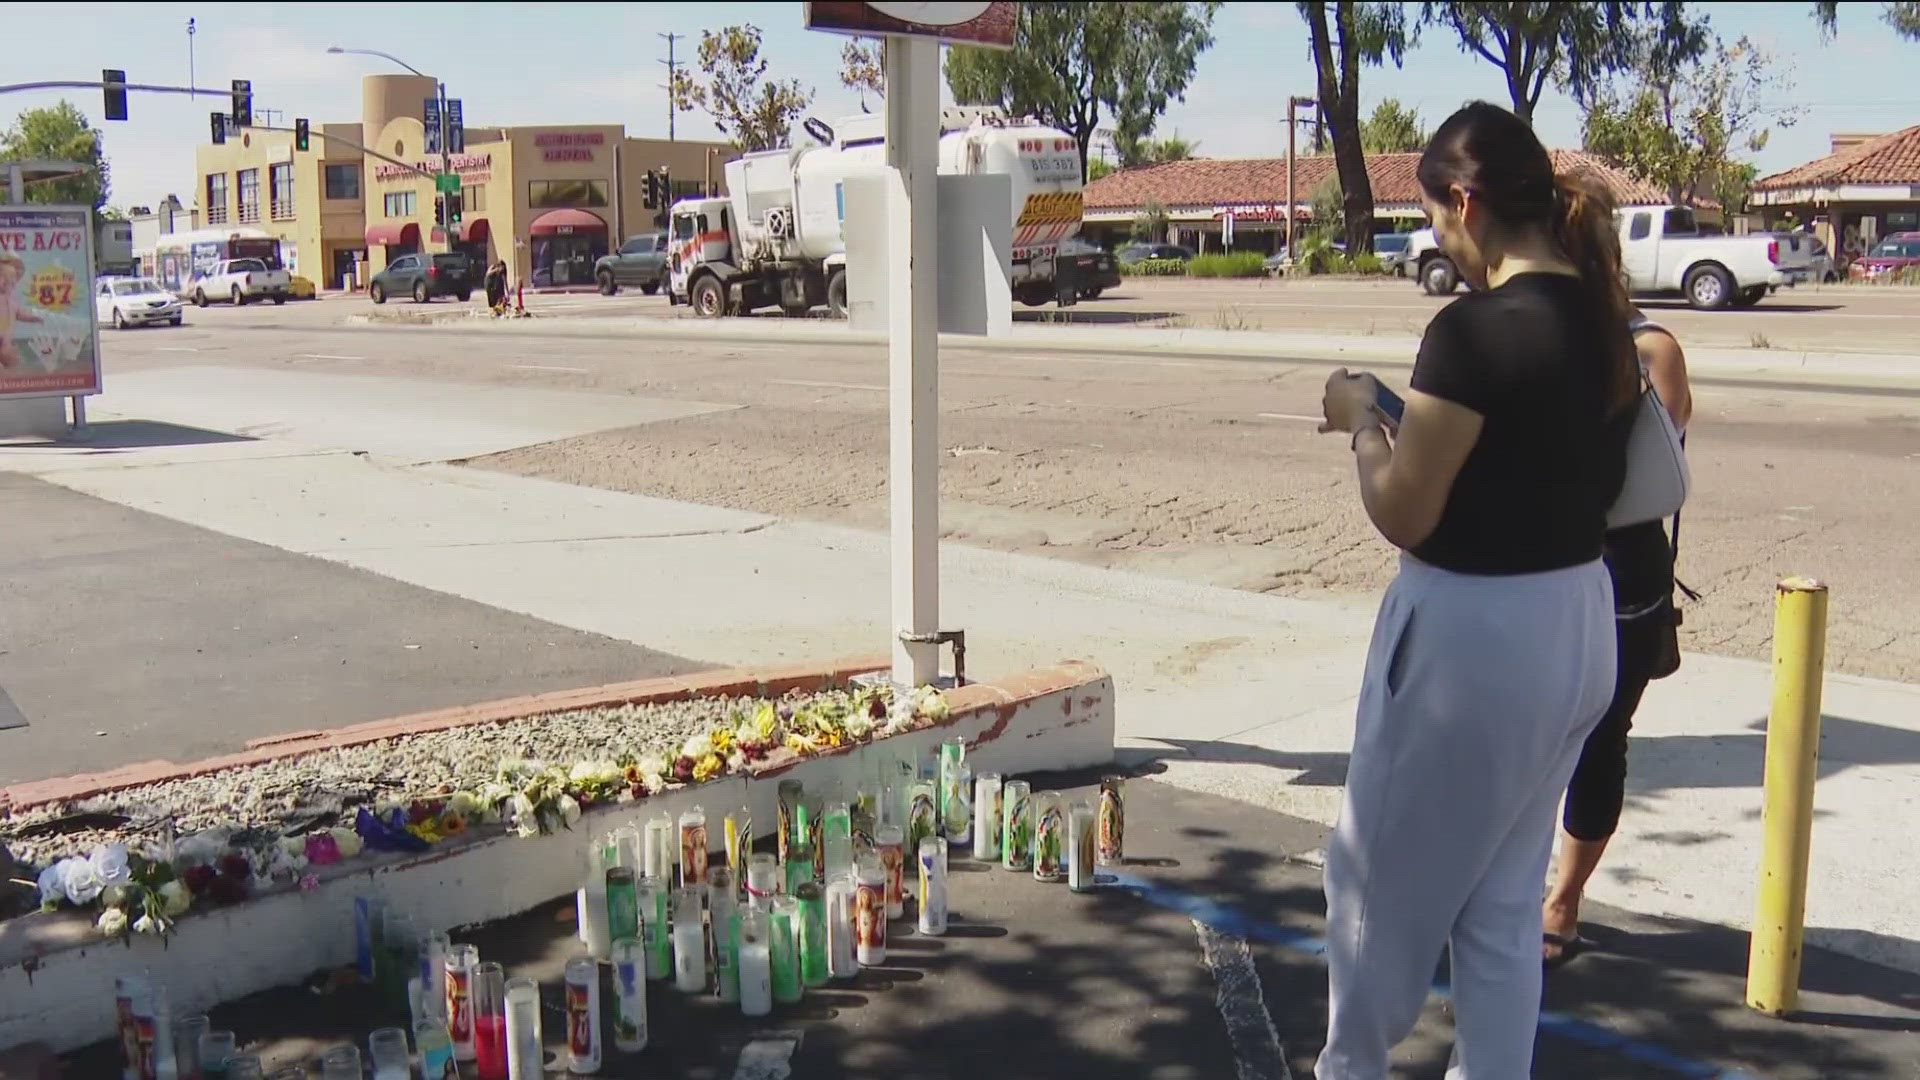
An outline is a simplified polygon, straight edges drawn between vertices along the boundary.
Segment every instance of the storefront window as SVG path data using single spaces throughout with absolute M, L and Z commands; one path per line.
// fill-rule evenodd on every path
M 293 194 L 293 167 L 288 162 L 270 165 L 270 182 L 271 216 L 276 219 L 292 218 L 295 213 Z
M 256 222 L 260 219 L 260 196 L 259 169 L 242 169 L 237 172 L 238 202 L 238 220 L 243 223 Z
M 478 213 L 484 213 L 487 209 L 485 196 L 486 188 L 482 186 L 462 186 L 462 197 L 463 215 L 469 217 Z
M 412 217 L 416 210 L 416 193 L 409 191 L 403 192 L 389 192 L 384 195 L 384 215 L 388 217 Z
M 535 180 L 529 182 L 528 192 L 529 206 L 535 209 L 581 207 L 609 207 L 608 185 L 605 180 L 583 180 Z
M 224 172 L 206 175 L 206 219 L 209 224 L 225 224 L 229 219 L 228 188 L 227 176 Z

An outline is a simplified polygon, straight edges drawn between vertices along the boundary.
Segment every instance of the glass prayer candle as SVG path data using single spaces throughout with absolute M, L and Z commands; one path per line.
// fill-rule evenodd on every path
M 879 857 L 869 857 L 858 861 L 856 873 L 856 889 L 854 913 L 854 938 L 856 945 L 856 960 L 860 966 L 874 966 L 886 962 L 886 923 L 888 916 L 887 894 L 889 885 L 888 872 Z
M 1082 800 L 1074 803 L 1068 813 L 1068 837 L 1067 870 L 1069 888 L 1076 892 L 1090 891 L 1094 887 L 1097 843 L 1097 820 L 1094 808 Z
M 885 876 L 885 914 L 887 918 L 898 918 L 904 916 L 904 840 L 902 828 L 892 825 L 882 825 L 876 836 L 876 853 Z
M 795 892 L 798 910 L 797 940 L 802 984 L 809 987 L 824 985 L 830 979 L 830 969 L 824 889 L 818 884 L 810 881 L 802 884 Z
M 335 1046 L 325 1052 L 321 1059 L 321 1080 L 362 1080 L 363 1076 L 361 1058 L 357 1047 L 350 1045 Z
M 1005 782 L 1002 803 L 1002 831 L 1001 854 L 1003 869 L 1016 871 L 1029 869 L 1032 864 L 1032 854 L 1034 822 L 1030 783 L 1019 780 Z
M 481 1080 L 507 1080 L 505 1003 L 504 999 L 505 979 L 502 965 L 484 961 L 475 967 L 472 983 L 472 1010 L 477 1069 Z
M 450 936 L 444 932 L 434 931 L 422 936 L 417 947 L 419 976 L 422 982 L 421 993 L 422 1013 L 444 1017 L 445 999 L 445 960 L 451 945 Z
M 803 786 L 798 780 L 781 780 L 777 787 L 776 822 L 776 854 L 780 863 L 784 865 L 788 861 L 790 845 L 795 837 L 796 809 L 801 803 L 803 795 Z
M 583 852 L 582 883 L 576 894 L 577 936 L 589 953 L 597 957 L 605 956 L 612 938 L 608 900 L 607 875 L 612 872 L 604 867 L 601 852 L 596 845 Z
M 607 936 L 606 945 L 610 947 L 611 940 L 639 936 L 640 917 L 638 885 L 633 869 L 622 866 L 616 866 L 605 870 L 605 924 L 602 930 Z M 587 949 L 597 960 L 608 954 L 606 948 L 597 948 L 590 942 Z
M 723 1002 L 732 1003 L 738 1001 L 738 945 L 735 921 L 739 905 L 734 873 L 726 866 L 715 866 L 708 870 L 708 910 L 716 996 Z
M 709 855 L 706 815 L 701 807 L 694 806 L 680 815 L 678 838 L 681 877 L 678 882 L 682 888 L 704 888 Z
M 206 1030 L 199 1036 L 198 1055 L 202 1076 L 212 1080 L 224 1080 L 229 1062 L 237 1050 L 237 1036 L 232 1030 Z
M 176 1020 L 173 1033 L 175 1044 L 176 1070 L 180 1080 L 197 1080 L 201 1075 L 201 1037 L 210 1030 L 210 1018 L 204 1015 L 195 1015 Z
M 569 960 L 565 968 L 565 1005 L 567 1020 L 567 1062 L 569 1071 L 580 1074 L 598 1073 L 602 1057 L 598 965 L 591 957 L 581 956 Z
M 1037 881 L 1057 882 L 1065 879 L 1066 824 L 1060 796 L 1053 792 L 1045 792 L 1033 797 L 1035 821 L 1032 864 L 1034 877 Z
M 729 813 L 723 822 L 726 864 L 733 874 L 737 885 L 744 884 L 747 877 L 747 860 L 753 855 L 754 825 L 750 808 L 742 807 Z
M 507 1067 L 509 1080 L 542 1080 L 545 1064 L 540 1013 L 540 995 L 538 986 L 531 978 L 517 977 L 506 981 L 504 994 L 506 1029 Z
M 264 1080 L 264 1072 L 259 1056 L 249 1053 L 237 1055 L 230 1060 L 225 1075 L 227 1080 Z M 383 1076 L 376 1073 L 374 1080 L 388 1080 Z M 408 1080 L 403 1074 L 400 1080 Z
M 1002 779 L 999 773 L 983 773 L 976 776 L 972 809 L 974 817 L 972 832 L 973 857 L 977 860 L 988 861 L 998 859 L 1000 854 Z
M 768 853 L 755 853 L 749 857 L 746 888 L 748 903 L 763 910 L 770 910 L 771 898 L 780 891 L 782 870 L 776 855 Z
M 675 890 L 673 900 L 672 933 L 676 988 L 687 993 L 700 993 L 707 989 L 706 949 L 704 919 L 704 887 L 685 887 Z
M 740 956 L 740 1005 L 743 1016 L 758 1017 L 769 1015 L 772 1007 L 771 962 L 771 929 L 769 913 L 763 909 L 749 907 L 739 914 Z
M 825 811 L 822 830 L 823 856 L 823 879 L 828 881 L 851 870 L 853 854 L 851 806 L 843 801 L 829 804 Z
M 471 995 L 474 969 L 480 964 L 478 948 L 469 944 L 456 944 L 448 950 L 446 965 L 446 1011 L 447 1025 L 456 1060 L 464 1062 L 475 1060 L 473 1001 Z
M 791 896 L 799 884 L 813 881 L 814 869 L 813 849 L 811 843 L 804 839 L 797 839 L 789 847 L 789 860 L 786 864 L 784 893 Z
M 947 841 L 940 837 L 929 837 L 920 843 L 917 853 L 918 881 L 917 906 L 917 928 L 922 935 L 937 936 L 945 934 L 947 921 Z
M 613 1029 L 613 1044 L 622 1052 L 637 1052 L 645 1048 L 649 1039 L 647 1010 L 644 948 L 638 940 L 629 938 L 614 942 L 613 950 L 612 977 L 617 1007 Z
M 825 895 L 830 976 L 835 979 L 851 978 L 858 973 L 854 935 L 854 912 L 857 887 L 853 874 L 850 870 L 828 882 Z
M 415 1047 L 419 1056 L 422 1077 L 440 1080 L 445 1077 L 458 1075 L 454 1055 L 454 1049 L 445 1020 L 438 1018 L 430 1018 L 415 1025 L 414 1030 Z
M 777 1002 L 790 1003 L 799 1001 L 803 993 L 803 985 L 800 975 L 798 949 L 799 901 L 793 896 L 782 896 L 775 899 L 772 916 L 771 953 L 773 997 Z
M 383 916 L 378 982 L 381 994 L 390 1009 L 396 1012 L 409 1008 L 407 997 L 407 983 L 418 971 L 417 949 L 420 933 L 411 916 L 389 905 Z
M 403 1029 L 396 1027 L 375 1029 L 368 1037 L 368 1055 L 371 1060 L 372 1080 L 411 1080 L 412 1074 L 407 1036 Z
M 647 977 L 652 980 L 664 980 L 672 976 L 672 943 L 670 923 L 670 894 L 663 880 L 647 876 L 639 883 L 638 890 L 642 939 L 647 955 Z
M 646 822 L 643 847 L 643 877 L 654 877 L 665 883 L 672 879 L 675 861 L 676 827 L 672 818 L 664 812 Z

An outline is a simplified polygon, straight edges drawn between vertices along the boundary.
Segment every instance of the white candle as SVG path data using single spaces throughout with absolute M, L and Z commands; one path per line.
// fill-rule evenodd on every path
M 739 913 L 740 952 L 739 977 L 741 1010 L 744 1016 L 757 1017 L 769 1015 L 772 1006 L 770 919 L 767 912 L 749 907 Z
M 987 861 L 998 859 L 1000 854 L 1001 825 L 1000 818 L 1002 791 L 1002 776 L 997 773 L 984 773 L 976 777 L 972 809 L 973 813 L 972 842 L 973 856 L 976 860 Z
M 675 890 L 672 929 L 676 988 L 686 993 L 699 993 L 707 990 L 706 949 L 703 917 L 703 889 L 688 887 Z
M 636 939 L 628 938 L 615 943 L 612 956 L 613 985 L 617 996 L 618 1009 L 614 1029 L 614 1043 L 617 1049 L 630 1053 L 645 1049 L 649 1039 L 646 996 L 645 959 L 643 945 Z
M 542 1080 L 545 1061 L 542 1039 L 538 985 L 531 979 L 522 977 L 507 980 L 504 994 L 509 1080 Z
M 826 897 L 830 976 L 835 979 L 853 978 L 858 972 L 854 927 L 854 914 L 856 885 L 850 872 L 836 877 L 828 884 Z

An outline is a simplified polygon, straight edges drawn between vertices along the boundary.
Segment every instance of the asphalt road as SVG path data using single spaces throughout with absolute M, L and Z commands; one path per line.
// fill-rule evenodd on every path
M 1098 325 L 1385 335 L 1418 334 L 1431 316 L 1451 298 L 1429 297 L 1405 279 L 1276 281 L 1136 278 L 1095 300 L 1064 309 L 1015 307 L 1016 320 Z M 1678 299 L 1641 300 L 1645 309 L 1691 345 L 1809 351 L 1912 352 L 1920 338 L 1920 288 L 1834 285 L 1782 289 L 1750 310 L 1697 312 Z M 278 308 L 216 306 L 189 313 L 188 319 L 218 326 L 237 321 L 306 325 L 334 321 L 347 314 L 379 312 L 386 317 L 452 313 L 452 300 L 424 306 L 395 301 L 377 308 L 363 297 L 335 297 Z M 590 293 L 528 295 L 528 308 L 546 316 L 612 315 L 691 316 L 685 308 L 670 307 L 663 296 L 646 297 L 633 289 L 610 298 Z
M 1391 574 L 1392 554 L 1366 524 L 1354 496 L 1345 444 L 1312 435 L 1325 368 L 1315 364 L 948 349 L 943 355 L 943 524 L 950 539 L 1233 587 L 1311 597 L 1373 594 Z M 281 366 L 346 373 L 387 374 L 741 404 L 744 409 L 570 439 L 484 458 L 475 465 L 570 482 L 791 516 L 883 528 L 885 521 L 885 359 L 879 347 L 634 340 L 502 335 L 486 320 L 423 328 L 339 325 L 355 301 L 331 300 L 284 308 L 217 309 L 185 327 L 106 336 L 109 371 L 179 363 Z M 1697 489 L 1685 520 L 1680 574 L 1707 597 L 1687 617 L 1686 646 L 1699 651 L 1764 659 L 1770 644 L 1772 583 L 1788 573 L 1816 573 L 1834 586 L 1829 661 L 1838 671 L 1920 681 L 1920 565 L 1911 558 L 1910 519 L 1920 481 L 1920 399 L 1718 386 L 1700 388 L 1690 448 Z M 654 299 L 543 296 L 546 303 L 627 305 Z

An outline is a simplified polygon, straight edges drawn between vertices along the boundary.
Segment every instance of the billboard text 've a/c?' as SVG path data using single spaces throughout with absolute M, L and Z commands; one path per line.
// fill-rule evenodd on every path
M 75 206 L 0 206 L 0 398 L 98 393 L 100 388 L 90 208 Z

